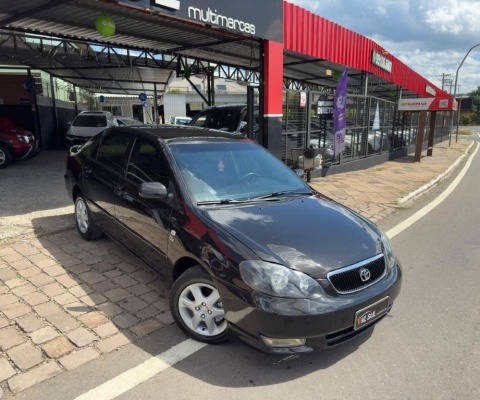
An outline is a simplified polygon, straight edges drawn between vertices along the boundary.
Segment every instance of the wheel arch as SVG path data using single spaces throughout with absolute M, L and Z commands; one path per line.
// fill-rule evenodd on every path
M 197 260 L 192 257 L 186 256 L 185 256 L 176 261 L 174 265 L 172 275 L 172 279 L 174 283 L 183 273 L 184 273 L 191 268 L 196 266 L 200 266 L 203 268 L 202 264 Z

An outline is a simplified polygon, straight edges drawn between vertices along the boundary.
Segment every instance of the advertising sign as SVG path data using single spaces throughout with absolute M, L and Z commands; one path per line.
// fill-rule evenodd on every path
M 115 0 L 119 3 L 170 15 L 218 28 L 249 36 L 253 36 L 283 43 L 283 0 L 264 0 L 260 1 L 254 0 L 233 1 L 217 0 Z
M 317 115 L 329 115 L 333 114 L 334 101 L 324 100 L 319 100 L 317 103 Z
M 453 98 L 417 98 L 413 99 L 400 99 L 398 105 L 398 111 L 410 111 L 412 112 L 417 111 L 447 111 L 456 110 L 458 106 L 458 103 L 453 101 Z
M 348 74 L 347 69 L 344 70 L 337 85 L 335 97 L 334 102 L 334 131 L 335 135 L 334 150 L 334 154 L 336 158 L 344 149 L 344 145 L 346 130 L 346 116 L 347 94 L 347 88 Z
M 307 93 L 305 92 L 301 92 L 300 95 L 300 107 L 304 107 L 306 106 L 307 98 Z
M 380 53 L 374 50 L 373 49 L 372 56 L 372 63 L 378 67 L 390 73 L 391 73 L 393 68 L 393 64 L 392 61 Z

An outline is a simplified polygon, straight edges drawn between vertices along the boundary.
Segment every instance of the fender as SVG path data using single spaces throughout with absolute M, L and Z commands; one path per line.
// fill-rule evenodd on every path
M 0 144 L 2 144 L 6 146 L 10 151 L 13 159 L 16 159 L 16 153 L 14 148 L 11 142 L 8 140 L 2 137 L 0 137 Z

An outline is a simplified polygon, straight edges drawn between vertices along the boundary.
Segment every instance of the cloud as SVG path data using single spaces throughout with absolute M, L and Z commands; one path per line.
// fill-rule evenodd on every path
M 441 85 L 441 75 L 445 73 L 454 75 L 458 66 L 470 47 L 480 42 L 480 0 L 473 0 L 350 0 L 288 0 L 315 13 L 374 40 L 419 73 L 437 85 Z M 466 91 L 471 91 L 480 85 L 480 68 L 480 46 L 466 61 L 460 72 L 459 85 Z

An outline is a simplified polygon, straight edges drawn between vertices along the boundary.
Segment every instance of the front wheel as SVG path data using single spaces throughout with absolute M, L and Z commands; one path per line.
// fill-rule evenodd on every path
M 180 328 L 189 336 L 198 341 L 206 343 L 213 344 L 224 342 L 227 338 L 228 325 L 225 317 L 225 313 L 220 295 L 208 273 L 204 271 L 201 266 L 195 266 L 184 273 L 175 283 L 172 288 L 170 299 L 170 306 L 173 317 Z
M 0 169 L 6 168 L 12 161 L 12 156 L 10 151 L 6 146 L 0 145 Z
M 76 226 L 79 233 L 82 238 L 88 241 L 95 240 L 102 236 L 102 232 L 97 226 L 91 217 L 91 214 L 84 197 L 82 194 L 79 194 L 75 201 L 75 208 Z

